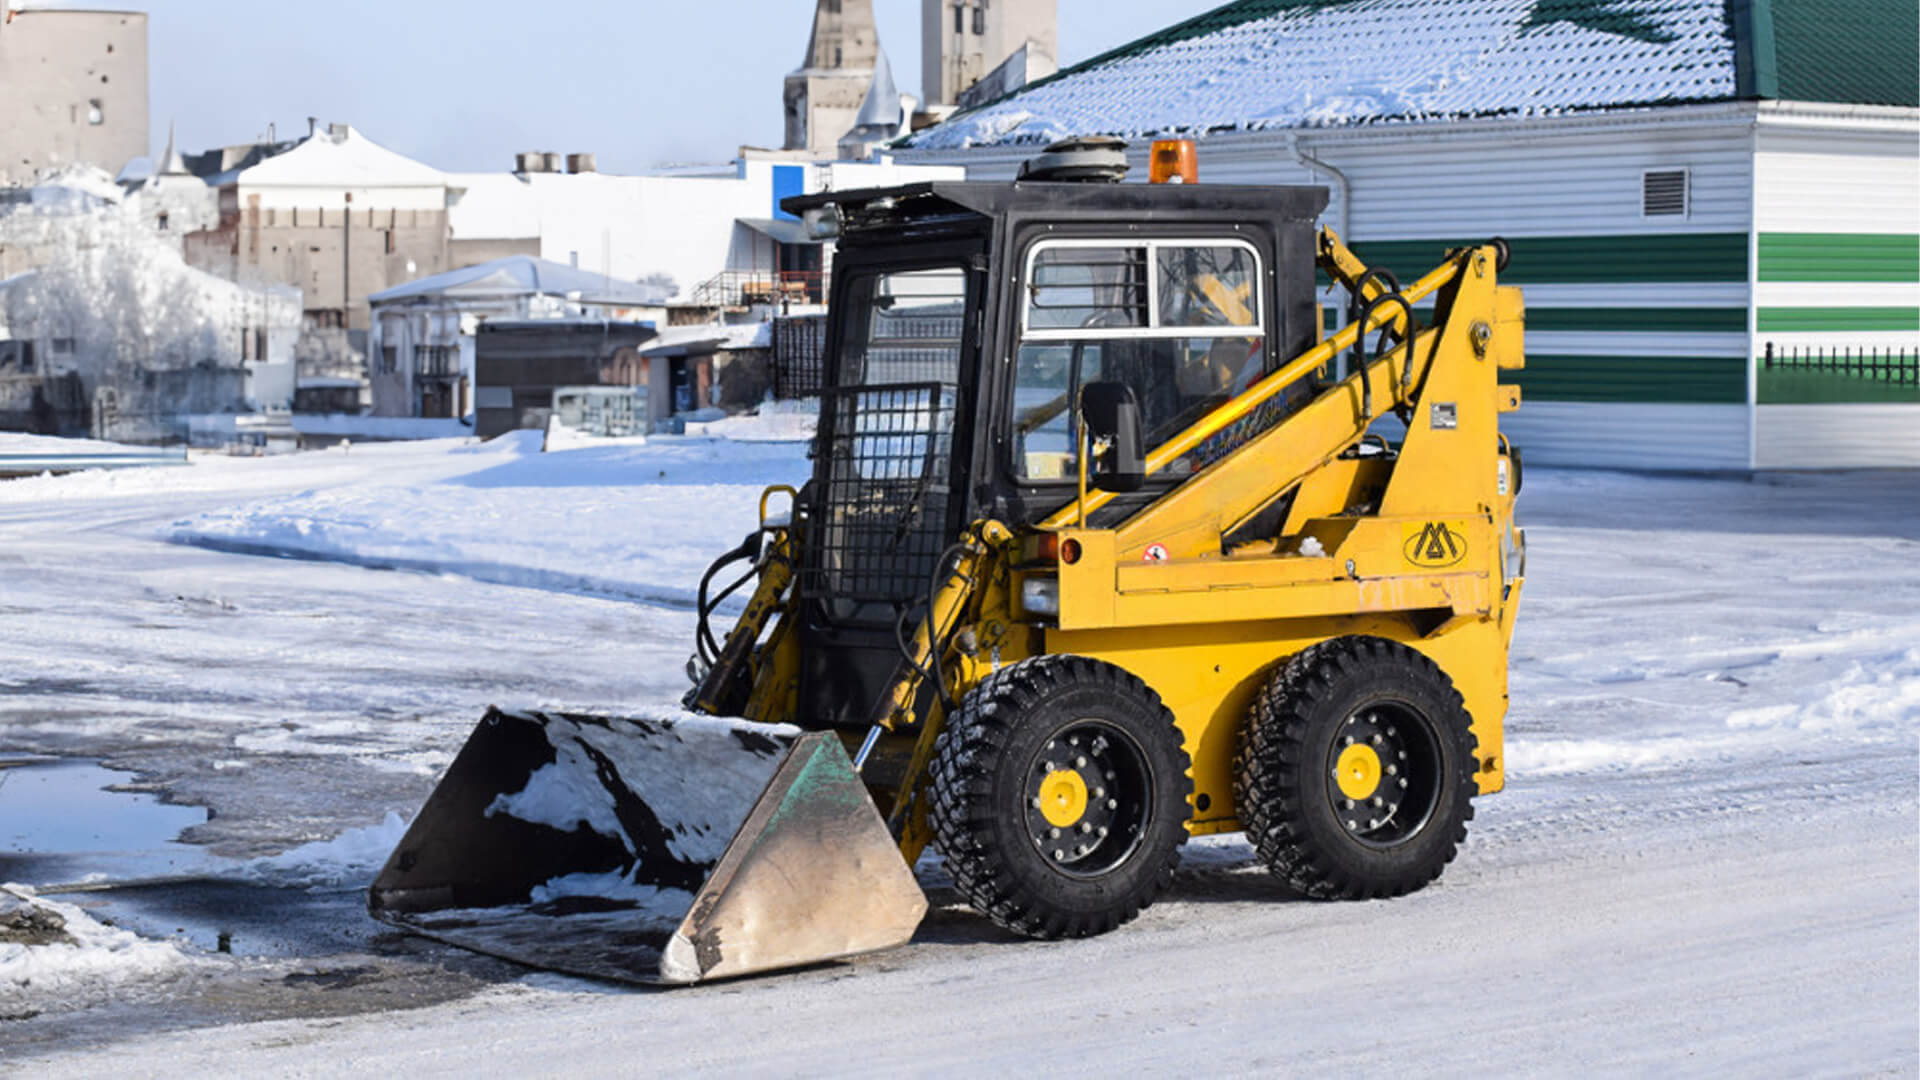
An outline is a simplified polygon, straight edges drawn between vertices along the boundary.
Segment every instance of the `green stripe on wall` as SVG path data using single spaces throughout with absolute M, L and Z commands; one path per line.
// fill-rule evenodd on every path
M 1647 332 L 1743 332 L 1747 329 L 1746 310 L 1742 308 L 1550 308 L 1534 309 L 1526 311 L 1526 329 L 1540 331 Z
M 1920 235 L 1839 234 L 1835 233 L 1762 233 L 1758 242 L 1758 280 L 1763 281 L 1809 282 L 1920 282 Z
M 1746 282 L 1748 273 L 1746 234 L 1662 234 L 1515 238 L 1508 241 L 1512 253 L 1510 263 L 1500 280 L 1509 284 L 1567 284 L 1713 282 Z M 1363 241 L 1352 244 L 1354 252 L 1370 266 L 1383 266 L 1395 272 L 1405 286 L 1439 264 L 1448 249 L 1485 242 L 1480 240 Z
M 1780 308 L 1761 308 L 1757 313 L 1757 329 L 1762 332 L 1780 332 L 1911 331 L 1920 330 L 1920 307 L 1784 307 Z
M 1560 307 L 1527 309 L 1525 317 L 1527 330 L 1546 332 L 1719 332 L 1742 333 L 1747 329 L 1746 308 L 1578 308 Z M 1322 310 L 1328 328 L 1334 326 L 1337 309 L 1329 307 Z M 1416 305 L 1424 325 L 1431 320 L 1431 306 Z
M 1614 402 L 1711 403 L 1745 403 L 1747 399 L 1747 362 L 1741 358 L 1527 355 L 1525 369 L 1513 373 L 1525 400 Z

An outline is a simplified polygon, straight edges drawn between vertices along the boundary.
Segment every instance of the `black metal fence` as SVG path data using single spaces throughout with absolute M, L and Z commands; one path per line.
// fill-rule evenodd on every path
M 925 596 L 939 554 L 951 540 L 954 523 L 948 520 L 955 392 L 952 386 L 927 382 L 875 388 L 837 388 L 823 394 L 820 436 L 826 443 L 821 452 L 832 462 L 825 490 L 819 494 L 819 521 L 810 527 L 808 554 L 800 576 L 803 596 L 830 604 L 835 620 L 891 619 L 897 609 Z
M 776 318 L 773 323 L 772 379 L 775 399 L 788 400 L 817 396 L 823 386 L 824 352 L 826 333 L 826 315 L 807 315 Z
M 1762 362 L 1764 371 L 1786 373 L 1816 373 L 1847 376 L 1899 386 L 1920 386 L 1920 350 L 1853 347 L 1803 347 L 1781 348 L 1769 341 L 1765 346 Z

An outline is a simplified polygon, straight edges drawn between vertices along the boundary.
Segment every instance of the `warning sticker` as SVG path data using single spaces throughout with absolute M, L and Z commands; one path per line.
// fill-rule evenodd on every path
M 1461 521 L 1431 521 L 1407 524 L 1403 528 L 1404 541 L 1403 554 L 1408 562 L 1424 568 L 1435 569 L 1450 567 L 1464 560 L 1468 552 L 1466 523 Z
M 1156 542 L 1148 545 L 1143 553 L 1142 560 L 1146 562 L 1166 562 L 1169 558 L 1169 552 L 1163 544 Z

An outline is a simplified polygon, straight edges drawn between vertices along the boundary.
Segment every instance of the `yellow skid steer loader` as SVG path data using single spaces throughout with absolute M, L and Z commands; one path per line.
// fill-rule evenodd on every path
M 907 942 L 927 908 L 912 867 L 932 844 L 966 900 L 997 924 L 1036 938 L 1096 935 L 1130 920 L 1167 888 L 1188 836 L 1242 830 L 1271 870 L 1313 898 L 1383 898 L 1420 888 L 1440 873 L 1464 838 L 1473 796 L 1501 789 L 1508 648 L 1524 576 L 1524 539 L 1513 523 L 1521 462 L 1498 428 L 1520 397 L 1498 374 L 1523 366 L 1521 294 L 1496 282 L 1508 254 L 1500 241 L 1456 250 L 1405 289 L 1313 224 L 1328 198 L 1323 188 L 1113 183 L 1112 148 L 1085 144 L 1050 152 L 1017 183 L 937 182 L 788 199 L 816 235 L 838 237 L 811 482 L 763 496 L 758 528 L 701 581 L 693 688 L 680 709 L 622 717 L 489 711 L 370 889 L 370 911 L 393 925 L 530 964 L 619 979 L 681 984 L 850 956 Z M 1316 267 L 1350 297 L 1346 326 L 1326 336 L 1315 292 Z M 716 606 L 750 586 L 744 611 L 722 639 L 709 626 Z

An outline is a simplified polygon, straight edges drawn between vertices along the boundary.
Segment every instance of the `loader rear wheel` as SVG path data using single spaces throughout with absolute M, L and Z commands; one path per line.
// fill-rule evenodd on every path
M 1082 937 L 1102 933 L 1131 920 L 1168 886 L 1184 842 L 1191 795 L 1190 762 L 1171 714 L 1152 690 L 1121 668 L 1082 657 L 1050 656 L 1027 659 L 995 673 L 966 695 L 937 743 L 930 771 L 930 815 L 935 838 L 957 887 L 975 908 L 1006 929 L 1036 938 Z
M 1428 658 L 1407 646 L 1375 637 L 1344 637 L 1322 642 L 1292 657 L 1271 677 L 1255 701 L 1236 764 L 1236 799 L 1249 836 L 1263 862 L 1299 892 L 1319 899 L 1359 899 L 1402 895 L 1432 882 L 1454 856 L 1472 816 L 1476 743 L 1463 700 L 1449 678 Z

